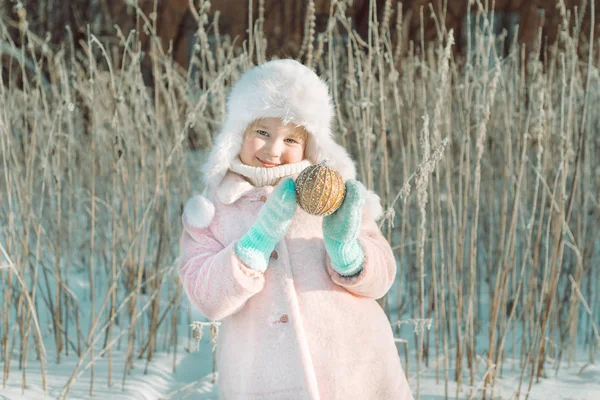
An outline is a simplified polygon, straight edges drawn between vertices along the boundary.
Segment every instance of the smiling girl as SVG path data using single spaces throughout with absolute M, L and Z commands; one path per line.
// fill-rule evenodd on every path
M 179 273 L 184 289 L 191 303 L 207 318 L 222 321 L 217 347 L 218 382 L 221 399 L 400 399 L 413 399 L 400 363 L 387 317 L 376 301 L 390 289 L 396 274 L 396 263 L 391 249 L 375 223 L 382 215 L 379 198 L 357 181 L 354 163 L 344 148 L 336 143 L 330 128 L 334 113 L 327 86 L 314 72 L 293 60 L 270 61 L 246 72 L 232 89 L 227 101 L 227 118 L 204 167 L 205 194 L 188 200 L 184 210 Z M 308 214 L 297 205 L 294 179 L 305 167 L 324 160 L 341 174 L 347 188 L 343 203 L 335 213 L 322 217 Z

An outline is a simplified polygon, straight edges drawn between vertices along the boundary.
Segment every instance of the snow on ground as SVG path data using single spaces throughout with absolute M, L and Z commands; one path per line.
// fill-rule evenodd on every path
M 122 374 L 125 355 L 121 352 L 114 353 L 113 363 L 113 387 L 107 388 L 107 359 L 103 358 L 96 362 L 94 392 L 94 397 L 98 399 L 181 399 L 185 398 L 201 400 L 218 399 L 218 386 L 212 383 L 212 359 L 210 355 L 210 343 L 203 343 L 199 352 L 181 353 L 178 360 L 176 372 L 172 371 L 173 357 L 164 353 L 158 354 L 148 367 L 148 372 L 144 373 L 145 363 L 138 360 L 134 372 L 127 378 L 124 388 L 122 384 Z M 593 400 L 600 399 L 600 365 L 591 365 L 583 369 L 584 363 L 580 362 L 569 366 L 564 366 L 557 377 L 551 376 L 538 383 L 534 383 L 529 398 L 535 400 Z M 21 374 L 13 368 L 7 388 L 0 390 L 0 399 L 56 399 L 70 376 L 76 363 L 75 356 L 64 360 L 58 365 L 51 362 L 47 363 L 48 390 L 45 395 L 41 389 L 41 377 L 39 364 L 32 360 L 28 368 L 27 380 L 28 384 L 24 394 L 21 393 Z M 444 399 L 443 369 L 440 369 L 441 380 L 438 384 L 435 378 L 435 368 L 431 367 L 421 375 L 421 399 L 438 400 Z M 500 378 L 494 392 L 494 399 L 513 399 L 519 379 L 518 373 L 504 370 L 504 377 Z M 89 391 L 90 375 L 88 370 L 75 383 L 69 393 L 69 399 L 79 399 L 90 398 Z M 409 372 L 409 383 L 412 389 L 416 391 L 416 376 L 414 370 Z M 448 388 L 450 398 L 456 398 L 456 384 L 450 381 Z M 469 387 L 463 389 L 459 395 L 459 399 L 469 399 Z M 481 392 L 477 392 L 474 398 L 481 398 Z M 524 383 L 523 394 L 528 383 Z
M 213 384 L 212 345 L 208 331 L 206 330 L 198 351 L 188 351 L 190 343 L 187 336 L 180 336 L 175 372 L 173 369 L 173 355 L 164 351 L 155 354 L 153 361 L 146 366 L 146 360 L 136 360 L 134 369 L 123 384 L 123 374 L 125 358 L 125 345 L 113 352 L 113 362 L 112 387 L 107 387 L 108 357 L 99 358 L 95 363 L 94 398 L 115 400 L 126 399 L 195 399 L 199 400 L 218 399 L 218 382 Z M 532 385 L 529 400 L 600 400 L 600 364 L 586 365 L 587 355 L 582 348 L 577 355 L 577 361 L 570 365 L 564 360 L 558 375 L 554 376 L 554 367 L 549 361 L 546 370 L 549 376 Z M 22 372 L 17 369 L 18 361 L 14 359 L 7 387 L 0 389 L 0 400 L 11 399 L 57 399 L 71 375 L 77 363 L 76 356 L 63 357 L 59 365 L 53 360 L 52 336 L 49 332 L 46 337 L 48 360 L 46 367 L 48 390 L 43 394 L 40 367 L 32 347 L 27 370 L 27 387 L 23 395 L 21 391 Z M 444 368 L 442 360 L 438 358 L 440 379 L 436 380 L 436 361 L 431 359 L 428 367 L 421 370 L 420 386 L 422 400 L 444 400 Z M 514 399 L 520 376 L 519 369 L 511 369 L 512 365 L 519 364 L 509 359 L 505 363 L 494 391 L 494 399 Z M 408 366 L 409 384 L 416 395 L 417 382 L 414 336 L 408 327 L 403 327 L 402 336 L 409 341 L 409 361 Z M 87 369 L 75 382 L 69 392 L 69 399 L 89 399 L 90 369 Z M 474 386 L 481 390 L 486 366 L 480 359 Z M 470 398 L 469 385 L 464 385 L 458 396 L 461 400 Z M 449 398 L 456 398 L 456 383 L 450 381 L 448 385 Z M 525 377 L 520 396 L 524 400 L 529 380 Z M 191 315 L 194 320 L 203 319 L 195 310 Z M 404 350 L 400 349 L 400 356 L 406 369 Z M 464 382 L 468 383 L 468 371 L 464 371 Z M 483 396 L 479 390 L 473 398 L 478 399 Z M 448 373 L 452 377 L 454 373 L 452 367 Z M 88 356 L 84 365 L 90 360 Z
M 180 319 L 178 347 L 175 372 L 173 370 L 174 356 L 163 350 L 155 353 L 153 360 L 146 367 L 146 361 L 136 359 L 134 369 L 123 382 L 126 340 L 113 350 L 112 386 L 107 388 L 108 374 L 108 358 L 104 356 L 96 359 L 94 374 L 94 399 L 195 399 L 199 400 L 218 399 L 218 380 L 213 384 L 212 345 L 207 327 L 199 351 L 190 351 L 191 344 L 188 338 L 189 322 L 187 315 L 188 302 L 184 300 Z M 62 355 L 60 363 L 56 364 L 50 315 L 42 313 L 40 320 L 46 348 L 47 392 L 42 391 L 41 369 L 31 339 L 27 372 L 27 384 L 24 394 L 21 389 L 22 373 L 18 368 L 18 344 L 16 346 L 6 389 L 0 386 L 0 400 L 11 399 L 57 399 L 71 376 L 77 364 L 77 358 L 71 350 L 69 358 Z M 577 353 L 577 361 L 570 365 L 564 360 L 556 377 L 553 365 L 549 360 L 546 369 L 548 376 L 532 385 L 529 400 L 600 400 L 600 363 L 587 365 L 588 354 L 581 348 Z M 432 356 L 428 367 L 422 367 L 420 375 L 420 397 L 425 400 L 440 400 L 445 398 L 444 371 L 443 359 L 437 359 L 440 379 L 436 379 L 436 361 Z M 514 399 L 520 381 L 520 368 L 511 369 L 519 362 L 507 359 L 494 390 L 494 399 Z M 416 337 L 410 324 L 401 326 L 400 337 L 408 341 L 409 355 L 407 366 L 403 347 L 398 350 L 404 367 L 408 372 L 410 385 L 415 395 L 417 386 L 416 361 Z M 69 392 L 69 399 L 85 399 L 92 398 L 89 393 L 91 369 L 87 368 L 76 380 Z M 71 273 L 70 286 L 77 294 L 83 310 L 88 306 L 86 270 Z M 464 384 L 457 397 L 457 384 L 450 380 L 448 387 L 449 398 L 470 399 L 470 387 Z M 391 312 L 391 320 L 396 322 L 397 285 L 394 285 L 388 296 L 388 308 Z M 476 390 L 481 389 L 486 368 L 485 362 L 480 358 L 477 368 L 474 383 Z M 477 352 L 484 357 L 486 341 L 483 335 L 478 341 Z M 527 375 L 523 381 L 520 398 L 524 399 L 529 381 Z M 191 310 L 191 321 L 204 320 L 197 311 Z M 83 332 L 87 332 L 90 323 L 88 314 L 87 319 L 82 321 Z M 158 334 L 158 343 L 164 343 L 166 334 L 161 330 Z M 462 382 L 469 383 L 469 371 L 465 369 Z M 507 340 L 506 356 L 512 354 L 510 347 L 511 340 Z M 482 392 L 477 390 L 472 398 L 482 399 Z M 449 376 L 454 377 L 453 362 L 450 362 Z M 99 340 L 96 350 L 100 350 L 104 340 Z M 90 360 L 88 355 L 83 364 L 84 369 Z M 435 324 L 430 333 L 430 339 L 434 337 Z M 454 349 L 450 348 L 450 354 L 453 359 Z M 488 331 L 482 326 L 482 334 Z M 107 282 L 98 282 L 99 287 Z M 143 297 L 139 303 L 146 303 Z M 115 337 L 119 332 L 116 326 Z M 410 317 L 404 314 L 403 319 Z
M 76 380 L 69 392 L 69 399 L 195 399 L 199 400 L 218 399 L 218 380 L 213 384 L 212 345 L 207 327 L 199 351 L 190 351 L 191 344 L 188 338 L 190 321 L 205 320 L 197 311 L 191 310 L 191 320 L 187 317 L 188 303 L 184 298 L 179 321 L 179 342 L 175 371 L 173 371 L 174 356 L 159 348 L 152 361 L 146 366 L 146 360 L 135 360 L 135 367 L 123 382 L 126 342 L 124 337 L 120 346 L 113 350 L 112 386 L 107 388 L 108 374 L 108 358 L 104 356 L 96 359 L 94 374 L 94 398 L 89 395 L 91 369 L 86 369 Z M 77 364 L 77 358 L 71 350 L 69 357 L 62 355 L 60 363 L 56 364 L 51 320 L 52 316 L 42 312 L 40 320 L 46 348 L 47 392 L 42 391 L 41 369 L 31 339 L 26 378 L 27 385 L 24 394 L 21 389 L 22 373 L 18 368 L 18 342 L 14 348 L 11 370 L 6 388 L 2 388 L 0 379 L 0 400 L 11 399 L 57 399 L 71 376 Z M 547 376 L 539 382 L 532 385 L 529 400 L 600 400 L 600 361 L 593 365 L 585 364 L 588 356 L 584 349 L 578 349 L 576 361 L 570 365 L 564 360 L 559 373 L 555 377 L 553 364 L 549 361 L 546 368 Z M 421 398 L 425 400 L 440 400 L 445 398 L 444 370 L 443 359 L 438 359 L 440 379 L 436 379 L 436 363 L 432 356 L 428 367 L 421 368 L 420 381 Z M 514 399 L 520 380 L 520 368 L 511 369 L 519 362 L 507 359 L 494 390 L 494 399 Z M 404 347 L 400 347 L 399 352 L 404 368 L 408 371 L 409 383 L 416 396 L 417 385 L 416 362 L 416 337 L 410 324 L 401 326 L 400 337 L 408 341 L 409 355 L 408 366 L 405 361 Z M 474 382 L 475 394 L 470 398 L 470 387 L 464 384 L 457 395 L 457 383 L 450 381 L 447 388 L 450 399 L 481 399 L 486 363 L 480 358 Z M 86 270 L 73 270 L 70 276 L 70 287 L 77 294 L 82 310 L 89 309 L 88 283 Z M 397 285 L 389 292 L 387 308 L 390 312 L 391 321 L 396 321 Z M 486 326 L 481 326 L 482 336 L 478 339 L 477 352 L 482 358 L 486 353 Z M 90 324 L 89 315 L 82 315 L 82 332 L 87 332 Z M 526 376 L 523 382 L 519 398 L 524 399 L 530 379 Z M 158 334 L 158 343 L 165 343 L 166 334 L 162 329 Z M 469 383 L 469 371 L 465 369 L 462 382 Z M 505 354 L 512 355 L 509 338 Z M 454 375 L 453 362 L 449 362 L 451 380 Z M 100 351 L 104 340 L 98 340 L 96 351 Z M 145 304 L 148 295 L 143 295 L 138 304 Z M 99 279 L 97 283 L 98 287 L 105 287 L 106 283 Z M 435 324 L 429 333 L 430 339 L 434 338 Z M 91 359 L 87 356 L 83 364 L 84 368 Z M 449 355 L 453 358 L 455 350 L 451 347 Z M 73 327 L 71 323 L 69 329 L 74 338 Z M 403 319 L 410 318 L 406 310 Z M 173 279 L 177 279 L 176 274 L 173 270 Z M 119 333 L 116 325 L 115 336 Z M 123 298 L 124 294 L 120 293 L 119 298 Z

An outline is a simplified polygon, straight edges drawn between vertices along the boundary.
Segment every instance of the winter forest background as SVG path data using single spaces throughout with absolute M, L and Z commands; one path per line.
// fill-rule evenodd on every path
M 356 158 L 361 181 L 380 194 L 386 213 L 380 225 L 396 253 L 399 268 L 396 284 L 381 302 L 395 331 L 399 354 L 416 398 L 429 399 L 600 399 L 600 266 L 600 73 L 600 5 L 593 1 L 392 1 L 388 0 L 268 1 L 51 0 L 29 1 L 1 0 L 0 5 L 0 358 L 2 365 L 0 399 L 84 398 L 217 399 L 218 381 L 212 355 L 219 325 L 205 320 L 189 306 L 178 280 L 177 265 L 181 210 L 188 197 L 202 190 L 199 168 L 222 121 L 227 90 L 244 70 L 273 56 L 297 58 L 328 80 L 335 103 L 337 137 Z

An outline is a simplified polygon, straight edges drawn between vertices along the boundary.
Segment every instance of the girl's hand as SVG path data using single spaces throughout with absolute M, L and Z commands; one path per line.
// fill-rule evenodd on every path
M 238 242 L 235 249 L 237 255 L 245 265 L 258 271 L 264 272 L 268 265 L 269 258 L 276 245 L 286 234 L 290 226 L 297 209 L 297 204 L 295 183 L 292 178 L 286 178 L 277 186 L 259 212 L 256 222 Z
M 355 180 L 348 180 L 345 185 L 345 196 L 342 205 L 332 214 L 323 218 L 323 232 L 326 249 L 330 257 L 332 266 L 340 275 L 347 276 L 355 275 L 362 270 L 364 262 L 364 252 L 358 241 L 362 217 L 362 209 L 365 203 L 366 194 L 366 190 L 362 184 Z

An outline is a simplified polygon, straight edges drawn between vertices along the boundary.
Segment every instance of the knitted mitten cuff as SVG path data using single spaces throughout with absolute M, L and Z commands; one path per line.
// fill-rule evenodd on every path
M 262 272 L 266 270 L 268 263 L 268 257 L 274 249 L 277 242 L 270 236 L 259 226 L 255 226 L 248 231 L 238 242 L 235 247 L 236 254 L 243 264 L 255 270 Z
M 343 276 L 352 276 L 357 274 L 364 268 L 365 255 L 364 251 L 358 240 L 356 240 L 349 242 L 340 242 L 325 239 L 326 249 L 330 257 L 332 268 L 339 274 Z

